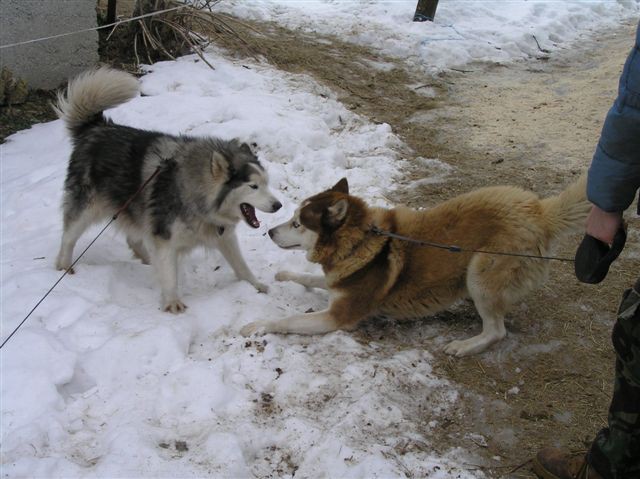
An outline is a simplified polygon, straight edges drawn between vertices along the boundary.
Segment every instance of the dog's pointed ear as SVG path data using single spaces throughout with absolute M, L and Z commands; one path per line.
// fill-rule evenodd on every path
M 244 153 L 250 154 L 253 155 L 253 152 L 250 146 L 246 143 L 242 143 L 240 146 L 240 150 Z
M 341 192 L 339 193 L 349 194 L 349 188 L 347 179 L 343 178 L 334 185 L 330 190 L 330 191 Z
M 228 171 L 229 165 L 227 161 L 222 154 L 218 152 L 214 152 L 211 157 L 210 164 L 211 172 L 214 178 L 223 178 L 227 175 Z
M 348 200 L 344 198 L 339 200 L 331 206 L 326 209 L 325 215 L 325 219 L 327 223 L 331 226 L 335 227 L 342 223 L 346 216 L 348 209 Z

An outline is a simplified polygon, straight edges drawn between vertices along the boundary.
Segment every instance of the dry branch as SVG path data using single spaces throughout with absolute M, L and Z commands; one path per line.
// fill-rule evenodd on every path
M 101 51 L 103 58 L 114 63 L 120 63 L 121 66 L 132 63 L 138 66 L 142 60 L 151 64 L 158 61 L 173 59 L 188 53 L 194 53 L 213 70 L 213 65 L 205 58 L 204 49 L 210 45 L 212 36 L 219 38 L 232 38 L 250 50 L 248 44 L 230 24 L 231 17 L 214 12 L 214 8 L 221 0 L 201 0 L 188 4 L 175 0 L 136 0 L 130 18 L 150 13 L 177 8 L 178 9 L 139 19 L 104 32 L 101 37 Z

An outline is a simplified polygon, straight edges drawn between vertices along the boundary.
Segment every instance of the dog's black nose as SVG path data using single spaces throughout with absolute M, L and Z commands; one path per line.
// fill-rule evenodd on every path
M 273 213 L 279 210 L 282 206 L 282 204 L 278 201 L 277 201 L 272 204 Z
M 270 229 L 269 231 L 268 229 L 268 234 L 270 238 L 273 238 L 274 234 L 274 229 Z

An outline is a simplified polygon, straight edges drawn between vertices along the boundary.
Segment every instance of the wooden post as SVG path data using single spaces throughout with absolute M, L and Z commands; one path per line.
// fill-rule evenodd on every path
M 413 21 L 416 22 L 433 21 L 434 19 L 438 3 L 438 0 L 418 0 L 418 2 L 414 16 Z
M 117 0 L 108 0 L 107 7 L 107 11 L 105 20 L 105 24 L 110 24 L 115 23 L 116 19 L 116 8 Z

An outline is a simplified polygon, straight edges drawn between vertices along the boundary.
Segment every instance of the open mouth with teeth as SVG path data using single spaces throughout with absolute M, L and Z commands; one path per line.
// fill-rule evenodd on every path
M 260 223 L 255 214 L 255 208 L 251 205 L 247 203 L 241 203 L 240 208 L 241 212 L 247 224 L 253 228 L 259 228 Z

